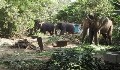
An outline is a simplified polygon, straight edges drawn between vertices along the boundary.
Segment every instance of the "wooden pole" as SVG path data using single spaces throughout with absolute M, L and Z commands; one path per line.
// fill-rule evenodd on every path
M 43 46 L 42 38 L 40 37 L 39 37 L 37 39 L 38 44 L 40 48 L 41 53 L 44 49 Z

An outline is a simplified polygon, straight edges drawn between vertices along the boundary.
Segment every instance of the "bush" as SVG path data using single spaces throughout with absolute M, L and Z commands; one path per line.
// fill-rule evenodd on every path
M 81 53 L 79 50 L 71 49 L 69 49 L 61 51 L 57 51 L 53 54 L 51 58 L 48 62 L 48 67 L 47 65 L 48 70 L 100 70 L 104 68 L 104 63 L 99 59 L 95 57 L 93 57 L 92 53 L 92 49 L 85 48 Z
M 8 37 L 16 35 L 21 35 L 19 36 L 25 35 L 28 30 L 28 33 L 30 28 L 30 32 L 32 31 L 31 27 L 32 28 L 34 24 L 33 20 L 38 19 L 40 19 L 42 21 L 51 21 L 52 23 L 52 19 L 53 17 L 59 9 L 61 9 L 62 6 L 58 6 L 55 4 L 58 4 L 58 1 L 46 0 L 33 0 L 35 1 L 29 0 L 20 0 L 22 1 L 18 0 L 0 0 L 0 4 L 1 2 L 0 7 L 0 36 L 3 37 Z M 66 4 L 68 3 L 67 1 Z M 31 34 L 33 33 L 29 33 Z M 54 6 L 55 5 L 57 6 Z
M 89 46 L 84 46 L 86 47 L 79 48 L 63 49 L 56 50 L 51 56 L 50 52 L 44 53 L 46 57 L 47 55 L 47 58 L 50 54 L 51 58 L 49 60 L 45 60 L 33 59 L 22 59 L 18 57 L 11 58 L 11 55 L 7 55 L 7 59 L 5 58 L 3 58 L 0 60 L 0 64 L 4 64 L 6 68 L 7 67 L 10 70 L 10 69 L 13 70 L 106 70 L 104 69 L 109 70 L 111 69 L 108 69 L 108 65 L 107 67 L 103 61 L 101 61 L 101 59 L 96 58 L 94 54 L 91 53 L 96 52 Z M 41 54 L 37 54 L 40 56 L 44 56 L 43 53 L 39 53 Z M 25 55 L 24 53 L 23 55 Z
M 114 7 L 109 0 L 77 0 L 77 1 L 72 3 L 67 7 L 66 7 L 62 10 L 60 10 L 56 16 L 56 19 L 60 20 L 64 20 L 70 22 L 83 23 L 81 22 L 83 18 L 83 16 L 84 18 L 86 14 L 93 13 L 99 13 L 101 15 L 111 16 L 111 11 L 115 10 L 114 9 Z
M 47 67 L 45 67 L 45 62 L 44 62 L 40 60 L 35 59 L 23 60 L 19 60 L 15 59 L 15 60 L 10 61 L 12 60 L 6 60 L 1 63 L 6 65 L 8 69 L 13 70 L 43 70 Z
M 114 28 L 113 34 L 114 38 L 120 38 L 120 16 L 118 15 L 114 17 L 114 22 L 113 23 L 115 24 L 113 28 Z

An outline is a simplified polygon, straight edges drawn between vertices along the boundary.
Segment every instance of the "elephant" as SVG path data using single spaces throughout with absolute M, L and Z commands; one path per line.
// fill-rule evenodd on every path
M 46 34 L 46 32 L 47 30 L 50 34 L 51 35 L 55 34 L 54 33 L 54 28 L 55 28 L 54 24 L 50 23 L 43 23 L 42 25 L 41 23 L 40 32 L 41 32 L 45 34 Z
M 105 40 L 107 45 L 109 44 L 110 46 L 112 43 L 112 34 L 113 28 L 113 24 L 112 20 L 111 20 L 107 17 L 101 17 L 98 22 L 98 23 L 102 23 L 101 24 L 100 28 L 99 26 L 100 34 L 102 34 L 102 35 Z
M 39 21 L 35 21 L 34 28 L 35 32 L 36 31 L 40 29 L 40 32 L 44 33 L 45 35 L 47 30 L 50 34 L 51 35 L 55 34 L 54 33 L 54 27 L 55 29 L 54 24 L 46 22 L 44 22 L 40 23 Z
M 70 34 L 74 34 L 74 25 L 70 23 L 58 22 L 60 23 L 57 23 L 56 27 L 55 25 L 55 33 L 57 36 L 57 31 L 60 30 L 60 35 L 65 35 L 63 34 L 68 32 Z
M 83 19 L 83 31 L 82 42 L 82 44 L 89 28 L 89 41 L 91 45 L 93 41 L 94 38 L 95 44 L 96 45 L 98 45 L 98 38 L 101 33 L 103 37 L 106 41 L 107 46 L 109 43 L 109 46 L 112 42 L 112 36 L 113 24 L 111 20 L 107 17 L 102 17 L 104 16 L 100 17 L 99 16 L 95 14 L 93 15 L 87 15 L 87 17 L 85 17 L 84 21 Z
M 87 16 L 83 18 L 81 26 L 82 28 L 82 44 L 84 41 L 85 36 L 89 34 L 89 28 L 90 24 L 93 20 L 91 19 L 95 18 L 91 15 L 90 14 L 88 18 L 88 14 Z

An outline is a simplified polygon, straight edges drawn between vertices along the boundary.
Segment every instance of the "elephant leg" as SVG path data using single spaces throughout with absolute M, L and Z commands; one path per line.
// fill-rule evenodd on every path
M 57 30 L 55 30 L 55 35 L 57 35 Z
M 56 36 L 58 33 L 58 29 L 56 25 L 54 30 L 55 34 Z
M 53 31 L 48 32 L 51 34 L 49 35 L 53 35 Z
M 88 28 L 84 28 L 83 30 L 82 41 L 83 44 L 84 40 L 84 39 L 87 34 L 87 32 Z
M 46 34 L 46 30 L 42 28 L 41 28 L 40 32 L 44 33 L 45 34 Z
M 108 35 L 109 45 L 113 44 L 112 43 L 112 28 L 111 26 L 108 32 Z
M 113 44 L 112 43 L 112 37 L 109 35 L 108 37 L 109 45 Z
M 89 30 L 89 38 L 90 44 L 92 44 L 94 32 L 90 29 Z
M 64 34 L 66 31 L 66 29 L 62 29 L 64 30 L 61 30 L 60 35 L 64 35 Z
M 95 41 L 95 45 L 98 45 L 98 38 L 99 32 L 95 32 L 94 37 Z
M 107 35 L 106 34 L 102 34 L 103 37 L 107 45 L 108 45 L 107 39 Z
M 52 36 L 54 33 L 54 31 L 52 31 Z
M 61 29 L 60 35 L 64 35 L 64 31 L 62 30 Z
M 106 36 L 108 36 L 108 44 L 111 45 L 112 43 L 112 34 L 110 33 Z

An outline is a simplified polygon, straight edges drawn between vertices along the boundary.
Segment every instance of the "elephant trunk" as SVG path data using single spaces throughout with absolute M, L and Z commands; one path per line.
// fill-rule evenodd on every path
M 57 35 L 57 29 L 55 29 L 55 35 Z
M 57 32 L 58 28 L 56 24 L 55 26 L 55 30 L 54 28 L 55 35 L 57 35 Z

